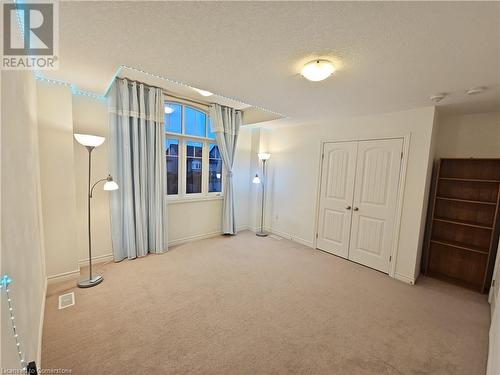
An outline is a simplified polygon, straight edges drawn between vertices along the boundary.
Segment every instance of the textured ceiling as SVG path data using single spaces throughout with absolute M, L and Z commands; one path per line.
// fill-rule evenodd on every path
M 428 97 L 441 91 L 451 95 L 440 103 L 447 112 L 489 111 L 500 108 L 500 3 L 459 2 L 165 2 L 60 2 L 60 69 L 45 76 L 74 82 L 79 88 L 103 93 L 119 65 L 128 65 L 287 115 L 290 119 L 280 121 L 302 122 L 325 121 L 335 117 L 387 112 L 432 105 Z M 298 73 L 303 63 L 318 57 L 328 58 L 336 62 L 339 71 L 325 82 L 313 83 L 301 78 Z M 464 91 L 473 86 L 485 86 L 489 89 L 481 95 L 465 96 Z

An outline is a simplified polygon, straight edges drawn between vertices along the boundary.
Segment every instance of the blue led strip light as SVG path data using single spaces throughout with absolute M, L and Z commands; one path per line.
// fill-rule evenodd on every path
M 193 89 L 199 89 L 191 85 L 178 81 L 174 80 L 155 74 L 150 73 L 143 70 L 125 65 L 121 65 L 121 68 L 131 70 L 137 72 L 156 78 L 172 83 L 185 87 Z M 258 106 L 249 104 L 242 101 L 238 99 L 229 97 L 215 93 L 212 94 L 216 96 L 228 100 L 247 106 L 253 107 L 259 109 L 263 111 L 277 115 L 284 118 L 287 118 L 287 116 L 277 112 Z
M 16 16 L 18 24 L 18 26 L 20 30 L 20 34 L 24 40 L 24 20 L 25 19 L 21 18 L 21 12 L 16 5 Z M 24 2 L 17 0 L 13 0 L 13 4 L 18 5 L 16 4 L 21 4 Z
M 6 295 L 10 317 L 11 324 L 13 333 L 15 340 L 21 367 L 26 373 L 27 370 L 26 365 L 26 361 L 21 349 L 20 339 L 17 330 L 15 319 L 14 311 L 10 295 L 10 291 L 9 286 L 12 281 L 8 275 L 4 275 L 0 280 L 0 289 L 4 290 Z

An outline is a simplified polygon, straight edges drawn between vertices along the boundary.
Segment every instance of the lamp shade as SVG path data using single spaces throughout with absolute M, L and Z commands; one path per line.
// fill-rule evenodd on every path
M 256 174 L 252 181 L 254 184 L 260 184 L 260 179 L 258 175 L 259 174 Z
M 101 145 L 105 140 L 105 138 L 103 137 L 93 135 L 83 134 L 74 134 L 74 138 L 77 139 L 75 140 L 84 146 L 97 147 Z
M 269 153 L 259 153 L 258 156 L 260 160 L 268 160 L 271 156 L 271 154 Z
M 103 190 L 107 191 L 111 191 L 119 189 L 119 188 L 118 184 L 114 181 L 112 177 L 109 175 L 103 187 Z
M 109 191 L 118 190 L 119 188 L 117 183 L 113 181 L 107 181 L 104 185 L 103 189 L 106 191 Z

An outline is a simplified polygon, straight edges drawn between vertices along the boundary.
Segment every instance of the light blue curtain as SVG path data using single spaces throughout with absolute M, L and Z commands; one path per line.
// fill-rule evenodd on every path
M 223 162 L 226 175 L 226 180 L 223 201 L 223 210 L 222 225 L 223 233 L 228 234 L 236 234 L 234 201 L 233 170 L 234 159 L 239 130 L 241 123 L 242 116 L 241 112 L 232 108 L 226 107 L 213 103 L 210 107 L 210 115 L 212 123 L 212 130 L 216 135 L 216 139 Z
M 109 94 L 109 129 L 111 172 L 120 189 L 111 195 L 111 224 L 114 259 L 119 261 L 125 258 L 133 259 L 150 253 L 161 253 L 168 250 L 166 190 L 166 162 L 164 148 L 164 102 L 163 93 L 161 89 L 125 79 L 116 79 Z

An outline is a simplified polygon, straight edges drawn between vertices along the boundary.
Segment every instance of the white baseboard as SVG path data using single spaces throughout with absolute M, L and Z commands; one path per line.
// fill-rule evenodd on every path
M 311 248 L 314 248 L 314 245 L 312 241 L 309 241 L 291 234 L 287 233 L 271 228 L 266 228 L 266 230 L 274 234 L 284 238 L 298 243 Z
M 249 226 L 247 225 L 240 225 L 242 226 L 238 226 L 236 230 L 238 231 L 236 232 L 246 231 L 244 230 L 249 230 Z
M 194 235 L 176 239 L 169 241 L 167 245 L 172 246 L 183 244 L 192 241 L 210 238 L 219 236 L 223 234 L 221 231 L 214 231 L 216 232 L 211 232 L 207 233 Z M 243 231 L 248 229 L 248 225 L 242 225 L 236 228 L 237 233 L 238 232 Z
M 54 275 L 51 275 L 47 277 L 48 284 L 53 284 L 59 282 L 75 279 L 80 277 L 80 271 L 82 267 L 87 267 L 89 263 L 88 259 L 78 260 L 78 270 L 66 272 Z M 108 254 L 92 257 L 93 264 L 106 262 L 114 260 L 112 253 Z
M 108 254 L 106 254 L 92 257 L 92 262 L 93 264 L 106 262 L 114 260 L 112 252 Z M 89 259 L 87 258 L 85 259 L 79 260 L 78 265 L 80 269 L 89 265 Z
M 60 274 L 52 275 L 47 277 L 47 281 L 49 285 L 55 283 L 68 280 L 74 279 L 79 277 L 80 275 L 80 269 L 78 269 L 78 270 L 66 272 Z
M 313 242 L 309 241 L 306 240 L 296 236 L 274 229 L 270 227 L 264 227 L 264 230 L 269 233 L 273 234 L 286 239 L 296 242 L 308 247 L 313 248 L 314 248 L 314 246 Z M 260 228 L 252 227 L 253 226 L 248 226 L 248 230 L 250 230 L 254 232 L 256 232 L 261 229 Z
M 40 317 L 39 326 L 38 331 L 39 329 L 38 336 L 39 334 L 38 341 L 38 348 L 37 352 L 36 361 L 39 371 L 42 367 L 41 363 L 42 347 L 43 328 L 44 324 L 44 318 L 45 310 L 46 298 L 48 281 L 46 277 L 45 280 L 43 287 L 42 304 L 41 302 Z
M 394 274 L 394 278 L 400 281 L 404 282 L 408 284 L 413 285 L 415 284 L 415 279 L 407 276 L 396 273 Z
M 222 232 L 218 231 L 214 232 L 211 232 L 203 234 L 194 235 L 181 238 L 172 240 L 168 242 L 168 246 L 173 246 L 183 244 L 192 241 L 210 238 L 222 235 Z

